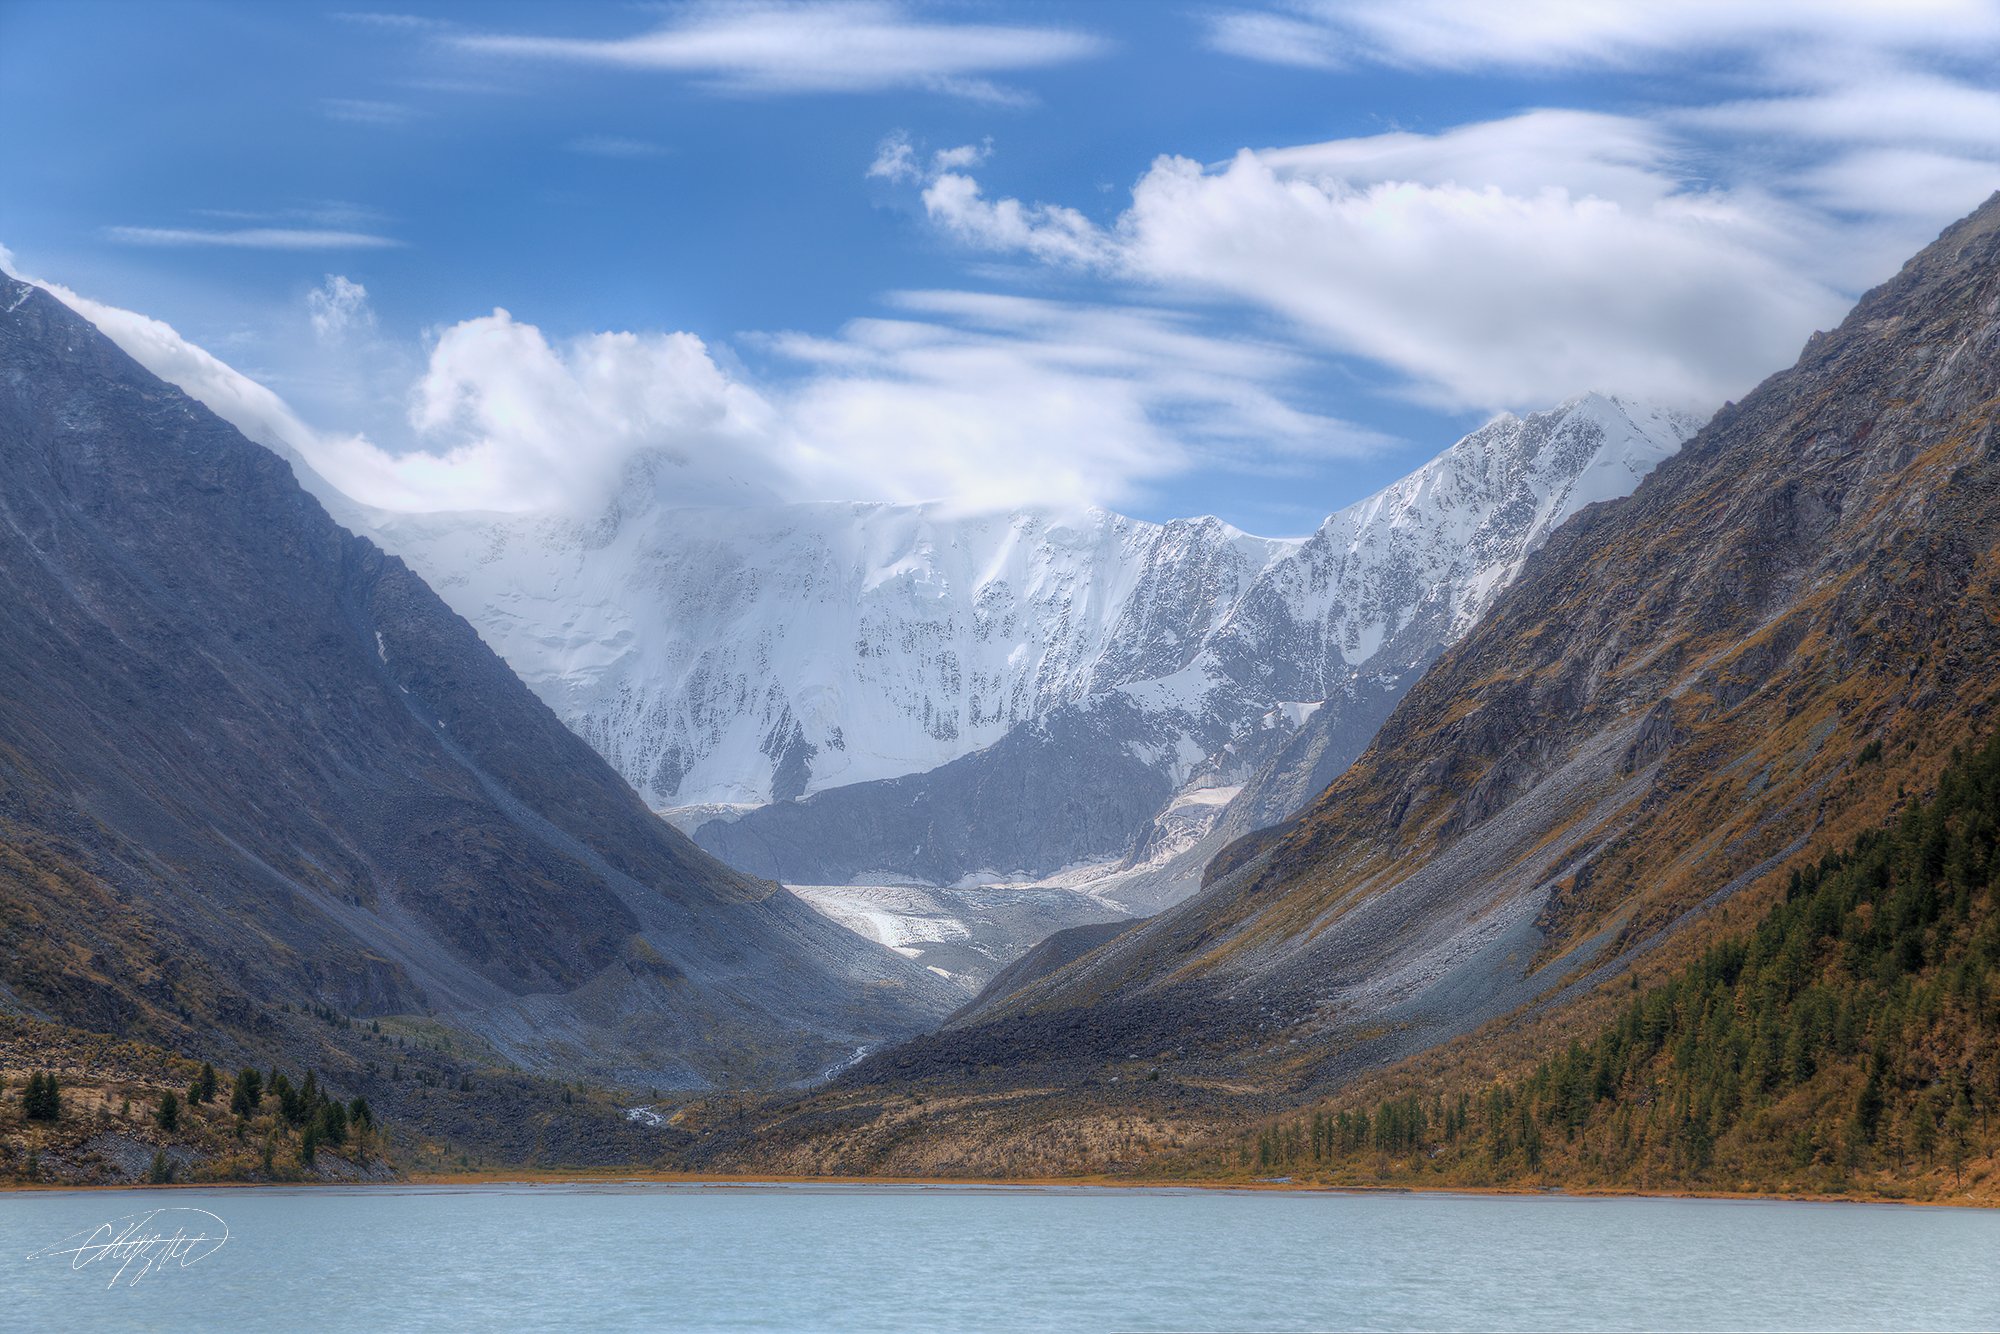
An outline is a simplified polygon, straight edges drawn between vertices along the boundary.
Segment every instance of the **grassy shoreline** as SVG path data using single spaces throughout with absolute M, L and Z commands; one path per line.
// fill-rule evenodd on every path
M 981 1178 L 959 1177 L 751 1175 L 670 1172 L 653 1169 L 544 1169 L 522 1168 L 449 1172 L 422 1171 L 379 1181 L 199 1181 L 152 1185 L 141 1183 L 70 1184 L 30 1182 L 0 1182 L 0 1193 L 123 1192 L 143 1190 L 341 1190 L 422 1187 L 664 1185 L 740 1188 L 814 1186 L 842 1188 L 919 1187 L 946 1190 L 1012 1190 L 1073 1189 L 1149 1191 L 1189 1190 L 1330 1195 L 1425 1195 L 1583 1199 L 1698 1199 L 1749 1202 L 1859 1204 L 1920 1208 L 1997 1209 L 2000 1199 L 1946 1200 L 1895 1198 L 1855 1193 L 1770 1192 L 1687 1189 L 1634 1190 L 1603 1187 L 1422 1185 L 1198 1178 L 1141 1178 L 1089 1175 L 1062 1177 Z

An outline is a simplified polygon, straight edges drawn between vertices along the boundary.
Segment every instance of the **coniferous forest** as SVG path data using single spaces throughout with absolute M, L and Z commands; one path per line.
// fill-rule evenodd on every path
M 1487 1086 L 1404 1090 L 1366 1106 L 1334 1105 L 1263 1127 L 1240 1145 L 1239 1162 L 1270 1172 L 1469 1185 L 1559 1185 L 1883 1193 L 1942 1198 L 1964 1191 L 2000 1135 L 2000 918 L 1995 901 L 2000 878 L 2000 737 L 1973 753 L 1956 755 L 1930 798 L 1908 804 L 1894 823 L 1792 871 L 1782 897 L 1749 933 L 1721 940 L 1671 979 L 1636 993 L 1616 1021 L 1517 1077 Z

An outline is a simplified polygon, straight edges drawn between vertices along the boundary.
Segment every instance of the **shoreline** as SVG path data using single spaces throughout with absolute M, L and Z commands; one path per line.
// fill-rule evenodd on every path
M 411 1187 L 597 1186 L 648 1185 L 736 1189 L 823 1187 L 834 1189 L 932 1188 L 944 1191 L 1048 1191 L 1071 1190 L 1155 1192 L 1201 1191 L 1314 1195 L 1435 1195 L 1473 1197 L 1531 1197 L 1560 1199 L 1711 1200 L 1739 1202 L 1845 1204 L 1983 1210 L 2000 1209 L 2000 1202 L 1901 1199 L 1855 1194 L 1756 1192 L 1682 1189 L 1642 1190 L 1584 1187 L 1327 1184 L 1270 1180 L 1230 1181 L 1089 1176 L 1012 1178 L 759 1175 L 669 1172 L 647 1169 L 544 1169 L 522 1168 L 448 1173 L 420 1172 L 382 1181 L 237 1181 L 93 1184 L 0 1182 L 0 1193 L 42 1193 L 288 1189 L 297 1190 L 392 1190 Z

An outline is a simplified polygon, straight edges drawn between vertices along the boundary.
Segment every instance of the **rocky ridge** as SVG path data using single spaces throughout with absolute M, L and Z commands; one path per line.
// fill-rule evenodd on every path
M 425 1016 L 514 1065 L 669 1088 L 806 1077 L 861 1045 L 925 1028 L 960 998 L 928 972 L 831 924 L 780 887 L 727 869 L 664 824 L 402 562 L 338 527 L 281 460 L 136 364 L 88 323 L 42 290 L 0 275 L 0 580 L 10 612 L 0 644 L 0 911 L 10 948 L 0 960 L 0 1006 L 24 1015 L 234 1060 L 288 1047 L 309 1013 Z

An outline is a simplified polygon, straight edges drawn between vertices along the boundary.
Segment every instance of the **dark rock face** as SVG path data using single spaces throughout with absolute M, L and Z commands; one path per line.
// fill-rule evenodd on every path
M 1714 904 L 1781 871 L 1817 839 L 1843 839 L 1889 812 L 1898 789 L 1934 778 L 1952 747 L 1993 728 L 2000 672 L 2000 195 L 1864 298 L 1838 330 L 1813 340 L 1801 361 L 1722 413 L 1630 497 L 1583 510 L 1538 553 L 1484 619 L 1411 690 L 1364 755 L 1297 819 L 1227 850 L 1201 895 L 1002 997 L 989 996 L 952 1030 L 880 1058 L 899 1079 L 1006 1063 L 1022 1081 L 1131 1050 L 1183 1049 L 1234 1071 L 1261 1070 L 1312 1084 L 1423 1049 L 1527 1004 L 1553 1005 L 1614 975 L 1637 955 L 1702 924 Z M 1856 762 L 1870 741 L 1883 762 Z
M 0 275 L 0 575 L 7 616 L 0 647 L 0 911 L 50 948 L 0 958 L 0 1004 L 50 1018 L 177 1040 L 223 1033 L 250 1050 L 273 1029 L 278 1001 L 360 1014 L 437 1014 L 529 1068 L 576 1070 L 665 1086 L 802 1075 L 850 1045 L 915 1030 L 948 1007 L 951 995 L 898 957 L 852 939 L 777 887 L 726 869 L 663 824 L 401 562 L 337 527 L 281 461 L 130 361 L 86 322 L 44 293 Z
M 1352 762 L 1423 668 L 1396 675 L 1357 672 L 1296 729 L 1236 734 L 1220 720 L 1199 743 L 1251 775 L 1201 838 L 1165 855 L 1156 845 L 1168 836 L 1164 811 L 1176 795 L 1170 767 L 1146 756 L 1171 755 L 1187 729 L 1179 719 L 1167 724 L 1117 692 L 1058 708 L 985 748 L 922 774 L 840 787 L 701 824 L 692 833 L 696 844 L 738 869 L 799 884 L 844 884 L 876 876 L 948 885 L 968 876 L 1034 879 L 1083 863 L 1124 860 L 1126 869 L 1104 884 L 1107 896 L 1137 912 L 1153 912 L 1192 893 L 1210 859 L 1235 839 L 1283 820 L 1306 805 Z
M 1169 776 L 1132 755 L 1133 739 L 1148 735 L 1150 720 L 1119 695 L 1058 709 L 1045 718 L 1012 730 L 992 746 L 922 774 L 841 787 L 760 808 L 734 820 L 712 820 L 695 829 L 695 842 L 725 862 L 748 872 L 805 884 L 841 884 L 876 873 L 948 885 L 971 873 L 1041 875 L 1085 859 L 1120 853 L 1172 793 Z

